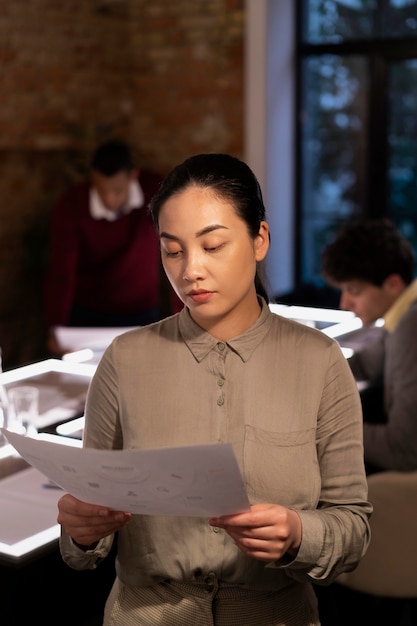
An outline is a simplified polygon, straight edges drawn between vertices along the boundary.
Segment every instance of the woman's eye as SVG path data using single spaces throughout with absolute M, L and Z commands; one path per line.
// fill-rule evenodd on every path
M 180 255 L 180 251 L 165 251 L 165 256 L 169 258 L 174 258 Z
M 206 247 L 205 250 L 207 252 L 215 252 L 219 250 L 223 247 L 223 244 L 221 244 L 219 245 L 210 247 Z

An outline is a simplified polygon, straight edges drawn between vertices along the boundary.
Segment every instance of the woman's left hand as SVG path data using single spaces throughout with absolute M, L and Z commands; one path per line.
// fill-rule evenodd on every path
M 224 529 L 230 536 L 242 552 L 256 559 L 267 561 L 279 560 L 287 553 L 292 557 L 296 556 L 301 542 L 302 532 L 301 520 L 297 512 L 282 506 L 273 504 L 258 504 L 251 507 L 250 511 L 237 514 L 210 518 L 209 523 L 213 526 Z

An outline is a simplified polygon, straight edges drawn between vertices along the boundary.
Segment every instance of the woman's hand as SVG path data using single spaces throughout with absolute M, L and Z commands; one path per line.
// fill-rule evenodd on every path
M 286 553 L 293 557 L 297 554 L 302 539 L 302 527 L 300 518 L 296 511 L 279 505 L 269 504 L 258 504 L 251 507 L 250 511 L 238 514 L 211 518 L 209 524 L 224 529 L 230 536 L 242 552 L 253 558 L 268 561 L 280 560 Z
M 131 514 L 120 511 L 115 511 L 103 506 L 83 502 L 69 494 L 65 494 L 58 502 L 58 514 L 57 521 L 75 542 L 83 546 L 89 546 L 95 544 L 101 539 L 121 529 L 131 519 Z

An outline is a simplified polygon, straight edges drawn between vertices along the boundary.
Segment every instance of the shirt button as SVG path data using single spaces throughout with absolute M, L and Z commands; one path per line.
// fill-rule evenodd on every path
M 217 402 L 218 406 L 223 406 L 224 404 L 224 398 L 225 397 L 221 396 L 217 399 Z
M 209 572 L 209 573 L 204 579 L 204 581 L 207 587 L 207 591 L 212 592 L 214 589 L 216 582 L 216 574 L 213 572 Z
M 217 534 L 218 533 L 220 532 L 220 528 L 216 527 L 212 527 L 212 531 Z
M 220 351 L 224 351 L 226 346 L 225 343 L 221 342 L 217 342 L 219 343 L 217 344 Z
M 223 386 L 225 382 L 224 379 L 218 379 L 217 384 L 220 388 L 221 387 Z

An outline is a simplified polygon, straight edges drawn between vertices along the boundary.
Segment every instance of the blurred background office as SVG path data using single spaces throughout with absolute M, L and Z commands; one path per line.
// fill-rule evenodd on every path
M 140 0 L 2 0 L 0 8 L 0 260 L 0 342 L 5 370 L 45 358 L 41 286 L 48 256 L 47 236 L 53 207 L 63 192 L 86 175 L 91 153 L 98 144 L 116 135 L 135 147 L 138 163 L 163 175 L 189 155 L 201 152 L 228 152 L 248 161 L 262 184 L 272 235 L 267 265 L 271 291 L 280 302 L 338 307 L 338 295 L 327 289 L 320 272 L 320 253 L 344 221 L 354 216 L 389 217 L 417 250 L 417 0 Z M 63 585 L 91 588 L 63 566 L 56 551 L 49 561 L 36 562 L 31 577 L 42 581 L 48 574 L 58 593 Z M 14 590 L 24 574 L 19 570 L 14 579 L 6 567 L 2 576 Z M 42 602 L 42 623 L 56 623 L 53 606 L 48 614 Z M 388 622 L 403 626 L 396 604 L 394 618 L 383 606 Z M 68 623 L 75 623 L 68 606 Z M 14 614 L 5 624 L 17 623 Z
M 92 151 L 101 142 L 115 136 L 126 139 L 136 149 L 138 162 L 143 166 L 164 174 L 184 158 L 195 152 L 216 150 L 242 155 L 244 148 L 243 125 L 244 95 L 244 36 L 245 14 L 243 0 L 207 2 L 181 0 L 175 3 L 164 0 L 93 0 L 89 3 L 75 0 L 5 0 L 0 9 L 0 56 L 2 68 L 0 75 L 0 190 L 2 218 L 0 222 L 1 261 L 0 266 L 0 341 L 5 369 L 41 358 L 42 313 L 40 295 L 41 278 L 47 254 L 46 235 L 53 206 L 62 192 L 85 175 Z
M 272 247 L 268 263 L 271 292 L 284 299 L 288 294 L 299 303 L 335 304 L 332 294 L 326 293 L 319 269 L 320 251 L 345 219 L 353 215 L 389 216 L 417 248 L 417 116 L 417 3 L 412 0 L 218 0 L 211 2 L 180 0 L 174 4 L 165 0 L 96 0 L 88 3 L 48 0 L 4 1 L 0 15 L 2 72 L 0 76 L 0 189 L 2 200 L 0 286 L 0 335 L 5 369 L 43 357 L 40 283 L 47 255 L 46 234 L 56 197 L 85 174 L 88 156 L 99 142 L 116 135 L 127 139 L 137 150 L 139 162 L 163 174 L 189 154 L 223 150 L 248 160 L 264 187 L 272 233 Z

